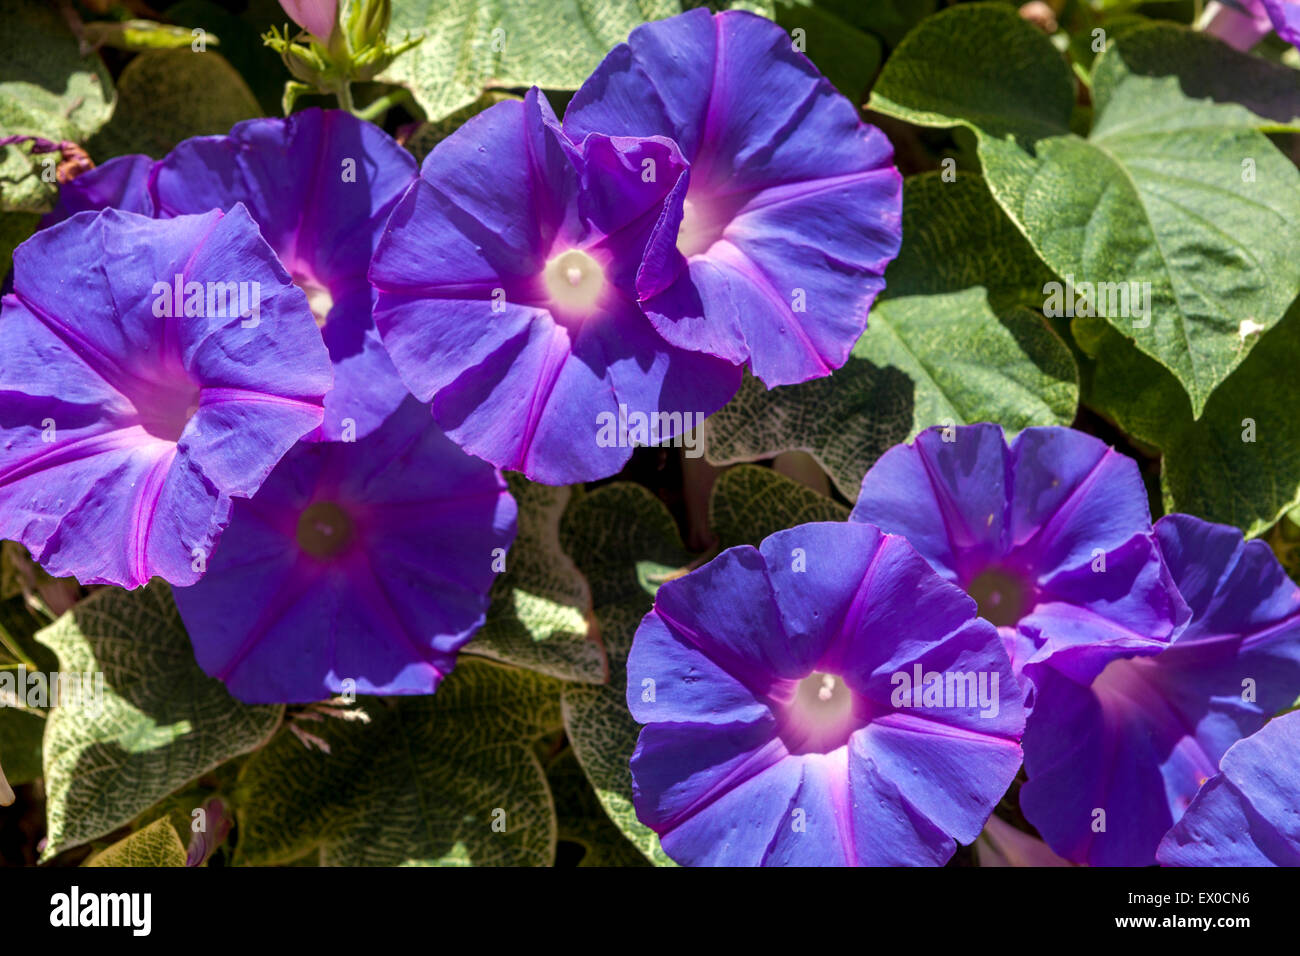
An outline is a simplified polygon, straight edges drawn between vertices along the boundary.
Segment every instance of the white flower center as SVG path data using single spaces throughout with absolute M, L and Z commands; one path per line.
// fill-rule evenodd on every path
M 607 282 L 603 268 L 589 253 L 576 249 L 570 249 L 548 260 L 543 274 L 546 290 L 553 304 L 568 312 L 589 313 L 596 309 Z
M 792 699 L 786 706 L 781 734 L 792 753 L 827 752 L 843 745 L 851 734 L 863 722 L 854 712 L 854 695 L 842 677 L 822 672 L 814 672 L 798 683 Z
M 310 276 L 300 274 L 293 277 L 294 283 L 304 292 L 318 327 L 323 328 L 334 304 L 332 296 L 328 288 Z
M 683 213 L 677 237 L 677 248 L 686 257 L 707 252 L 722 236 L 727 224 L 727 219 L 717 207 L 717 203 L 709 204 L 687 198 L 683 204 Z

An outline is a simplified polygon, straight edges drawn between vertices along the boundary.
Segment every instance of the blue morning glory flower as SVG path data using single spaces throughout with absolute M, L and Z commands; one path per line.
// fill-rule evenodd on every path
M 1249 51 L 1273 30 L 1280 38 L 1293 45 L 1300 44 L 1300 3 L 1295 0 L 1230 0 L 1230 3 L 1214 3 L 1207 8 L 1204 21 L 1199 28 L 1208 34 L 1216 37 L 1235 49 Z
M 1155 857 L 1165 866 L 1300 866 L 1300 718 L 1300 711 L 1274 718 L 1261 729 L 1231 746 L 1220 759 L 1219 772 L 1201 788 L 1185 814 L 1163 839 Z
M 132 154 L 113 158 L 60 186 L 54 209 L 42 221 L 42 227 L 47 227 L 84 211 L 96 211 L 108 208 L 150 216 L 154 215 L 155 207 L 148 187 L 154 161 L 146 155 Z
M 499 472 L 464 453 L 438 430 L 425 408 L 410 397 L 379 429 L 358 442 L 301 442 L 282 461 L 252 500 L 236 502 L 230 525 L 201 582 L 173 593 L 201 666 L 247 703 L 308 702 L 349 691 L 362 694 L 428 694 L 453 670 L 457 652 L 484 622 L 490 588 L 515 534 L 516 506 Z
M 335 367 L 335 387 L 325 398 L 325 418 L 318 437 L 331 439 L 364 437 L 383 422 L 407 394 L 382 346 L 372 320 L 373 291 L 366 277 L 370 259 L 391 210 L 417 173 L 414 158 L 382 130 L 343 111 L 309 109 L 282 119 L 254 119 L 237 124 L 227 136 L 197 137 L 183 142 L 157 164 L 152 174 L 152 189 L 159 215 L 169 216 L 244 203 L 291 277 L 306 293 Z
M 1151 865 L 1163 835 L 1185 812 L 1200 788 L 1218 772 L 1220 759 L 1235 742 L 1263 727 L 1270 717 L 1300 696 L 1300 592 L 1262 540 L 1244 541 L 1237 529 L 1179 514 L 1162 517 L 1155 529 L 1165 561 L 1191 612 L 1191 618 L 1167 648 L 1135 655 L 1120 648 L 1064 648 L 1024 669 L 1036 687 L 1037 701 L 1024 736 L 1026 782 L 1019 793 L 1023 813 L 1057 853 L 1076 861 L 1099 865 Z
M 372 319 L 373 291 L 366 276 L 371 257 L 391 210 L 416 175 L 415 158 L 379 128 L 339 110 L 308 109 L 284 118 L 253 119 L 235 125 L 229 134 L 186 139 L 158 163 L 139 155 L 118 157 L 62 186 L 59 200 L 47 223 L 86 209 L 117 208 L 162 218 L 244 205 L 296 284 L 305 292 L 335 368 L 335 386 L 325 398 L 325 417 L 320 429 L 308 439 L 354 439 L 366 436 L 384 420 L 408 394 L 381 343 Z
M 941 865 L 961 843 L 973 841 L 1020 767 L 1024 711 L 1011 664 L 993 626 L 976 617 L 974 601 L 933 572 L 905 540 L 861 523 L 806 524 L 765 538 L 760 547 L 732 547 L 700 569 L 663 585 L 636 634 L 628 661 L 627 705 L 643 727 L 630 763 L 638 818 L 659 834 L 665 851 L 677 862 L 694 865 Z
M 1135 462 L 1085 433 L 1058 427 L 1024 429 L 1009 445 L 998 425 L 978 425 L 927 429 L 910 444 L 897 445 L 882 456 L 865 476 L 851 520 L 873 523 L 889 532 L 904 535 L 941 575 L 975 597 L 982 615 L 1000 628 L 1017 668 L 1067 647 L 1077 647 L 1076 662 L 1105 661 L 1119 649 L 1153 653 L 1165 645 L 1188 614 L 1155 545 L 1145 487 Z
M 672 344 L 748 365 L 769 387 L 821 377 L 842 366 L 866 326 L 869 308 L 884 286 L 884 271 L 900 247 L 902 179 L 893 164 L 892 146 L 880 131 L 861 122 L 855 107 L 793 45 L 790 35 L 774 22 L 745 12 L 696 10 L 639 27 L 608 56 L 574 96 L 564 118 L 564 131 L 577 140 L 590 133 L 671 137 L 692 167 L 685 196 L 668 208 L 666 226 L 674 240 L 637 275 L 636 290 L 655 329 Z
M 1300 46 L 1300 4 L 1293 0 L 1260 0 L 1261 4 L 1278 36 L 1294 46 Z
M 197 580 L 230 513 L 230 497 L 250 497 L 293 442 L 319 426 L 332 372 L 304 296 L 291 282 L 242 204 L 231 209 L 161 221 L 115 210 L 82 213 L 33 235 L 14 252 L 14 293 L 4 297 L 0 341 L 0 537 L 19 541 L 50 574 L 134 589 L 156 575 L 179 585 Z
M 425 160 L 420 177 L 397 206 L 373 261 L 370 277 L 380 293 L 374 316 L 390 355 L 407 386 L 422 401 L 430 401 L 434 418 L 452 439 L 475 456 L 549 484 L 566 484 L 614 475 L 628 459 L 634 444 L 656 444 L 692 429 L 736 393 L 742 371 L 728 362 L 667 343 L 641 311 L 636 300 L 637 272 L 662 253 L 667 203 L 680 201 L 687 167 L 670 139 L 588 135 L 578 143 L 564 134 L 544 96 L 534 88 L 523 101 L 502 102 L 471 119 L 436 147 Z

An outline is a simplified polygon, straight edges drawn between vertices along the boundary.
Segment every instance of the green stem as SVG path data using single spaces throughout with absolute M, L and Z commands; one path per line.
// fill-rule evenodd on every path
M 336 95 L 341 109 L 357 115 L 351 92 L 349 81 L 343 81 L 336 91 Z
M 357 117 L 367 121 L 373 122 L 391 108 L 405 101 L 410 98 L 410 91 L 404 88 L 398 88 L 382 96 L 363 108 L 353 111 Z
M 35 668 L 36 664 L 26 655 L 3 626 L 0 626 L 0 644 L 14 657 L 21 663 L 31 668 Z

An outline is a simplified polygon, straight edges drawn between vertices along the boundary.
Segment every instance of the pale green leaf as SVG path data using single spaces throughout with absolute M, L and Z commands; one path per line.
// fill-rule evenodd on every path
M 90 867 L 185 867 L 187 858 L 186 850 L 171 822 L 164 817 L 133 833 L 91 857 L 84 865 Z
M 214 34 L 206 33 L 196 36 L 190 28 L 146 20 L 134 19 L 120 22 L 97 21 L 83 24 L 82 38 L 85 43 L 95 48 L 105 46 L 135 52 L 153 49 L 192 49 L 200 35 L 206 46 L 219 46 L 219 38 Z
M 58 655 L 60 674 L 103 674 L 103 695 L 83 693 L 79 706 L 57 706 L 49 712 L 44 744 L 48 842 L 43 860 L 116 829 L 162 798 L 233 757 L 259 747 L 273 733 L 283 714 L 282 706 L 247 706 L 234 699 L 219 681 L 201 672 L 168 588 L 156 582 L 133 593 L 105 588 L 82 602 L 37 636 Z
M 423 42 L 397 58 L 380 79 L 408 87 L 431 122 L 439 120 L 475 102 L 486 90 L 539 87 L 557 90 L 576 90 L 613 47 L 625 40 L 632 29 L 645 22 L 674 15 L 686 8 L 702 5 L 671 0 L 567 0 L 561 3 L 538 3 L 531 0 L 410 0 L 394 4 L 389 41 L 401 40 L 405 35 L 423 35 Z M 734 3 L 737 7 L 771 16 L 771 2 Z
M 464 657 L 434 695 L 403 698 L 362 698 L 357 704 L 370 718 L 369 722 L 332 718 L 307 725 L 308 732 L 327 742 L 329 753 L 307 748 L 287 729 L 244 763 L 234 795 L 239 835 L 237 865 L 286 864 L 318 849 L 322 865 L 548 865 L 553 863 L 557 836 L 554 807 L 543 769 L 530 742 L 560 726 L 560 682 L 540 674 Z
M 591 618 L 591 595 L 585 580 L 559 543 L 559 522 L 572 493 L 569 488 L 539 485 L 512 473 L 507 477 L 518 506 L 518 533 L 506 559 L 506 570 L 494 584 L 491 604 L 485 624 L 465 648 L 465 653 L 476 654 L 570 680 L 601 684 L 606 679 L 607 663 Z
M 113 85 L 108 72 L 97 52 L 83 53 L 57 5 L 39 0 L 0 0 L 0 109 L 0 137 L 12 135 L 36 136 L 53 142 L 70 141 L 84 145 L 87 138 L 107 122 L 113 111 Z M 0 148 L 0 210 L 47 211 L 54 198 L 56 187 L 51 168 L 30 153 L 30 143 Z M 49 154 L 57 163 L 59 153 Z
M 1209 34 L 1133 17 L 1131 25 L 1118 34 L 1114 28 L 1107 29 L 1111 37 L 1123 36 L 1119 57 L 1106 69 L 1096 71 L 1093 94 L 1107 101 L 1127 95 L 1149 93 L 1151 87 L 1129 82 L 1134 74 L 1157 79 L 1154 86 L 1163 90 L 1155 104 L 1168 108 L 1168 113 L 1158 117 L 1154 112 L 1147 119 L 1163 127 L 1167 121 L 1179 121 L 1185 117 L 1182 98 L 1240 105 L 1248 115 L 1237 112 L 1233 121 L 1273 130 L 1300 129 L 1300 72 L 1229 47 Z M 1143 105 L 1135 102 L 1131 108 L 1137 112 Z
M 650 865 L 646 859 L 619 830 L 605 812 L 571 748 L 567 748 L 547 765 L 547 778 L 556 803 L 559 841 L 577 844 L 584 854 L 578 863 L 579 867 L 600 867 L 615 866 L 644 867 Z
M 398 57 L 380 78 L 409 88 L 430 120 L 438 120 L 476 101 L 486 89 L 538 86 L 556 89 L 576 89 L 612 47 L 626 39 L 632 28 L 647 20 L 669 16 L 679 10 L 673 0 L 573 0 L 560 4 L 540 4 L 526 0 L 411 0 L 394 5 L 390 39 L 399 40 L 407 33 L 424 36 L 422 43 Z
M 637 820 L 631 797 L 631 776 L 628 763 L 640 730 L 626 706 L 626 660 L 637 625 L 652 606 L 652 595 L 644 586 L 639 569 L 649 561 L 663 567 L 683 567 L 689 560 L 672 517 L 661 502 L 640 485 L 620 482 L 601 487 L 573 504 L 565 515 L 561 535 L 565 548 L 590 581 L 597 619 L 610 662 L 610 681 L 605 685 L 566 684 L 563 697 L 565 727 L 573 749 L 606 813 L 639 851 L 657 865 L 672 865 L 652 831 Z

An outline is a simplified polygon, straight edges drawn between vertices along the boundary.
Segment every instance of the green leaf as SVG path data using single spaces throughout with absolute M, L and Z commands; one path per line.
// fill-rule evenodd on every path
M 557 810 L 559 841 L 578 844 L 585 850 L 578 867 L 644 867 L 649 865 L 646 859 L 620 831 L 606 814 L 571 748 L 567 748 L 551 761 L 546 772 Z
M 17 565 L 18 551 L 22 547 L 15 542 L 0 541 L 0 602 L 7 601 L 22 594 L 22 579 Z
M 756 546 L 770 534 L 804 523 L 847 520 L 849 508 L 769 469 L 744 464 L 724 472 L 717 480 L 710 502 L 710 526 L 719 539 L 719 548 L 727 548 L 744 544 Z
M 844 366 L 830 376 L 797 385 L 767 389 L 760 381 L 747 373 L 738 392 L 725 407 L 707 420 L 702 431 L 707 459 L 714 464 L 725 465 L 771 458 L 785 451 L 807 451 L 826 472 L 841 493 L 852 500 L 868 467 L 888 448 L 909 438 L 915 416 L 916 383 L 900 368 L 878 365 L 855 350 Z
M 649 19 L 669 16 L 679 11 L 672 0 L 575 0 L 562 4 L 542 4 L 520 0 L 411 0 L 394 6 L 389 38 L 396 42 L 406 33 L 425 35 L 422 43 L 397 58 L 380 79 L 408 87 L 430 120 L 438 120 L 476 101 L 486 89 L 538 86 L 553 89 L 576 89 L 612 47 L 626 38 L 631 29 Z
M 1093 94 L 1108 100 L 1145 89 L 1143 85 L 1132 86 L 1131 81 L 1137 77 L 1159 78 L 1155 86 L 1161 89 L 1159 104 L 1175 112 L 1185 108 L 1181 101 L 1184 97 L 1222 104 L 1238 104 L 1246 113 L 1234 110 L 1235 122 L 1275 131 L 1300 129 L 1300 72 L 1232 48 L 1205 33 L 1133 17 L 1133 24 L 1117 34 L 1113 25 L 1108 25 L 1108 34 L 1123 38 L 1118 57 L 1107 69 L 1096 70 Z
M 439 120 L 475 102 L 487 90 L 538 87 L 557 90 L 576 90 L 613 47 L 626 39 L 632 29 L 645 22 L 675 15 L 685 8 L 703 5 L 672 0 L 568 0 L 560 4 L 537 3 L 532 0 L 408 0 L 394 5 L 389 40 L 398 42 L 406 33 L 425 36 L 422 43 L 398 57 L 379 79 L 408 87 L 431 121 Z M 770 15 L 771 4 L 765 3 L 718 4 L 746 8 Z
M 207 774 L 200 780 L 170 794 L 135 817 L 129 825 L 132 830 L 140 830 L 162 818 L 168 820 L 179 835 L 191 834 L 196 821 L 195 811 L 201 809 L 207 814 L 207 802 L 231 787 L 244 758 L 240 757 L 226 763 Z M 209 830 L 220 826 L 220 821 L 216 814 L 205 817 L 204 823 Z
M 280 706 L 246 706 L 229 695 L 221 682 L 204 674 L 195 661 L 191 645 L 167 587 L 156 583 L 134 592 L 103 588 L 38 634 L 39 640 L 57 654 L 61 674 L 103 674 L 103 695 L 84 695 L 80 706 L 59 706 L 50 711 L 45 736 L 45 776 L 48 842 L 42 860 L 116 829 L 167 795 L 236 755 L 261 747 L 279 724 L 284 709 Z
M 554 860 L 557 835 L 553 803 L 542 767 L 530 742 L 560 726 L 560 682 L 543 675 L 465 657 L 434 695 L 405 698 L 363 698 L 356 704 L 370 717 L 369 723 L 331 718 L 310 725 L 309 732 L 325 740 L 331 751 L 309 750 L 287 730 L 244 763 L 234 797 L 239 833 L 237 865 L 285 864 L 318 849 L 322 865 L 550 865 Z
M 1162 452 L 1161 490 L 1165 512 L 1187 512 L 1207 520 L 1234 525 L 1250 536 L 1260 535 L 1300 501 L 1300 422 L 1292 391 L 1278 385 L 1293 380 L 1300 365 L 1300 310 L 1297 306 L 1276 327 L 1259 337 L 1259 343 L 1210 399 L 1201 418 L 1194 420 L 1186 396 L 1171 375 L 1098 320 L 1076 320 L 1077 338 L 1096 356 L 1086 375 L 1085 401 L 1115 422 L 1131 436 Z
M 1099 58 L 1093 76 L 1094 124 L 1088 139 L 1070 132 L 1075 95 L 1071 70 L 1049 40 L 1006 5 L 974 4 L 949 9 L 920 24 L 890 57 L 874 89 L 870 108 L 924 126 L 967 126 L 977 134 L 981 163 L 994 195 L 1051 269 L 1076 283 L 1150 283 L 1146 315 L 1104 304 L 1108 296 L 1096 290 L 1091 307 L 1109 312 L 1107 321 L 1177 376 L 1199 417 L 1213 391 L 1245 357 L 1236 336 L 1244 319 L 1270 328 L 1282 317 L 1300 286 L 1293 252 L 1300 238 L 1300 172 L 1259 130 L 1279 125 L 1225 98 L 1242 93 L 1240 85 L 1151 72 L 1174 67 L 1183 51 L 1198 43 L 1197 68 L 1206 74 L 1229 74 L 1242 61 L 1224 45 L 1187 40 L 1184 29 L 1162 24 L 1125 32 Z
M 90 144 L 90 151 L 97 161 L 122 154 L 139 153 L 161 157 L 182 140 L 193 136 L 224 134 L 238 121 L 262 115 L 259 105 L 242 78 L 219 53 L 184 50 L 151 50 L 133 57 L 121 74 L 118 84 L 119 105 L 111 121 Z
M 725 0 L 681 0 L 680 7 L 682 11 L 697 8 L 705 7 L 716 13 L 720 11 L 730 9 L 747 11 L 771 19 L 775 19 L 775 0 L 733 0 L 729 2 Z
M 1019 307 L 996 313 L 982 287 L 959 292 L 888 300 L 879 311 L 875 328 L 868 332 L 863 350 L 876 360 L 903 369 L 918 386 L 912 434 L 933 423 L 999 422 L 1011 433 L 1032 425 L 1067 424 L 1073 420 L 1078 398 L 1077 368 L 1067 346 L 1049 327 L 1039 312 Z
M 895 47 L 909 30 L 935 10 L 937 0 L 853 0 L 815 0 L 816 5 L 824 11 L 837 16 L 860 31 L 873 33 L 881 38 L 891 47 Z
M 35 712 L 0 703 L 0 762 L 4 775 L 13 786 L 29 783 L 40 778 L 42 771 L 42 742 L 46 721 L 43 712 Z
M 84 865 L 91 867 L 185 867 L 187 859 L 186 850 L 171 822 L 164 817 L 133 833 L 90 858 Z
M 597 489 L 570 506 L 561 527 L 561 540 L 591 584 L 596 616 L 610 661 L 610 683 L 603 685 L 566 684 L 563 696 L 564 725 L 575 754 L 610 819 L 645 857 L 659 865 L 672 865 L 652 831 L 637 820 L 631 797 L 631 778 L 628 762 L 640 731 L 625 705 L 626 659 L 635 630 L 652 605 L 652 594 L 644 587 L 639 569 L 649 563 L 680 568 L 690 560 L 671 515 L 660 501 L 640 485 L 618 482 Z
M 506 570 L 494 584 L 491 604 L 485 624 L 465 648 L 465 652 L 484 656 L 569 680 L 602 684 L 608 675 L 605 655 L 591 618 L 591 596 L 586 582 L 571 559 L 560 549 L 559 522 L 572 493 L 569 488 L 538 485 L 512 473 L 507 477 L 518 506 L 518 535 L 506 559 Z
M 708 420 L 704 430 L 708 459 L 719 464 L 758 460 L 791 450 L 809 451 L 847 499 L 855 499 L 864 473 L 885 450 L 935 424 L 992 421 L 1012 432 L 1034 425 L 1067 424 L 1073 420 L 1078 397 L 1077 370 L 1069 349 L 1038 312 L 1025 306 L 1041 301 L 1043 285 L 1053 277 L 996 204 L 979 176 L 963 172 L 951 183 L 935 172 L 912 177 L 904 183 L 903 248 L 886 273 L 886 287 L 846 365 L 827 378 L 768 391 L 756 380 L 748 377 L 734 400 Z
M 15 249 L 35 232 L 40 222 L 40 217 L 34 214 L 17 212 L 0 212 L 0 272 L 7 274 L 12 267 L 12 255 Z
M 880 65 L 882 50 L 880 41 L 874 36 L 860 30 L 823 4 L 807 0 L 777 0 L 776 21 L 803 44 L 799 47 L 838 90 L 851 100 L 855 106 L 860 106 L 864 100 L 866 92 Z
M 0 0 L 0 20 L 4 25 L 0 38 L 0 137 L 12 135 L 37 136 L 54 142 L 71 141 L 84 145 L 86 139 L 108 120 L 113 111 L 113 84 L 108 72 L 97 53 L 83 53 L 56 5 L 34 0 Z M 30 154 L 30 143 L 0 148 L 0 211 L 47 212 L 56 194 L 54 177 L 41 175 L 48 167 Z
M 266 115 L 278 115 L 286 75 L 282 57 L 263 43 L 262 36 L 273 25 L 281 28 L 288 20 L 283 9 L 276 0 L 248 0 L 238 5 L 244 11 L 237 15 L 213 0 L 182 0 L 167 7 L 167 16 L 172 21 L 208 31 L 209 36 L 220 36 L 220 53 L 246 82 Z
M 82 38 L 85 43 L 95 48 L 106 46 L 133 52 L 155 49 L 191 49 L 196 38 L 189 27 L 170 25 L 148 20 L 133 19 L 119 22 L 97 21 L 84 24 L 82 30 Z M 208 33 L 203 38 L 206 45 L 219 46 L 219 40 L 215 34 Z

